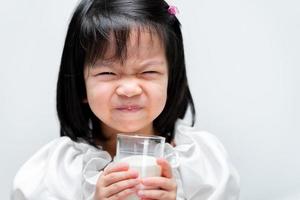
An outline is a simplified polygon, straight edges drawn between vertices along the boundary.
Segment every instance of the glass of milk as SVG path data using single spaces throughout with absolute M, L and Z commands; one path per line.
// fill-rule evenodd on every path
M 149 136 L 133 135 L 117 134 L 117 149 L 115 161 L 120 162 L 124 162 L 128 163 L 130 168 L 138 171 L 140 178 L 157 176 L 161 176 L 161 170 L 160 166 L 156 163 L 156 159 L 163 157 L 164 150 L 165 138 L 160 136 Z M 131 195 L 124 200 L 139 200 L 139 197 L 135 195 Z

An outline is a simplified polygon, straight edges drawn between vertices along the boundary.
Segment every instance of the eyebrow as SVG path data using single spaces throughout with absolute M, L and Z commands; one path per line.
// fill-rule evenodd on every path
M 94 67 L 99 67 L 104 66 L 108 67 L 112 66 L 114 62 L 113 61 L 101 60 L 97 60 L 94 65 Z
M 158 65 L 162 65 L 165 64 L 165 61 L 158 59 L 151 59 L 149 60 L 148 60 L 141 62 L 141 66 Z

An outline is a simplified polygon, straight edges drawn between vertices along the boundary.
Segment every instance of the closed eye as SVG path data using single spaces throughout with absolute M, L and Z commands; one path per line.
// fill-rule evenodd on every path
M 156 71 L 147 71 L 143 72 L 143 74 L 155 74 L 159 72 Z
M 117 75 L 115 73 L 111 72 L 103 72 L 96 74 L 97 75 Z

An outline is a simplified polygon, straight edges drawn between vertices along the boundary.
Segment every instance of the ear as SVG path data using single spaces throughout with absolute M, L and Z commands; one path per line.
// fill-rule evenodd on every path
M 84 103 L 88 103 L 88 102 L 87 98 L 84 98 L 82 102 Z

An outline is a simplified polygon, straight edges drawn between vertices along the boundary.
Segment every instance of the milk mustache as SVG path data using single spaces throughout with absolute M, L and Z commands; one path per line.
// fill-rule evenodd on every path
M 135 155 L 133 156 L 129 156 L 124 158 L 119 161 L 121 162 L 125 162 L 129 164 L 130 168 L 135 170 L 139 173 L 139 177 L 141 178 L 148 177 L 161 176 L 161 168 L 156 162 L 156 158 L 152 156 L 142 155 Z M 140 199 L 137 195 L 133 194 L 124 199 L 125 200 L 140 200 Z

